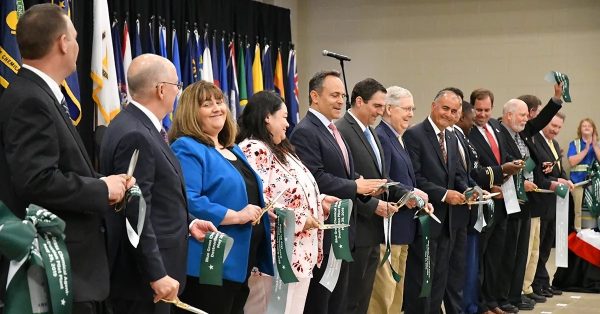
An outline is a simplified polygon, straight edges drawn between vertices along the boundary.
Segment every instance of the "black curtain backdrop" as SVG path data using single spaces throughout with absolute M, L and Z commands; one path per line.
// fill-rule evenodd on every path
M 158 24 L 160 19 L 167 28 L 167 52 L 171 59 L 172 27 L 177 29 L 180 57 L 182 61 L 185 51 L 186 25 L 192 32 L 196 24 L 201 37 L 207 29 L 209 36 L 217 35 L 219 41 L 225 33 L 226 45 L 235 33 L 237 55 L 239 39 L 253 46 L 258 40 L 263 50 L 265 42 L 271 45 L 272 68 L 274 69 L 277 48 L 281 48 L 285 81 L 291 39 L 290 10 L 248 0 L 107 0 L 111 22 L 116 18 L 122 33 L 123 21 L 127 19 L 131 39 L 138 17 L 140 21 L 140 28 L 143 50 L 148 40 L 150 22 L 154 23 L 154 36 L 155 51 L 158 51 Z M 93 22 L 93 0 L 72 0 L 72 19 L 78 34 L 78 41 L 80 48 L 77 68 L 81 95 L 82 119 L 77 128 L 92 159 L 96 156 L 97 148 L 94 129 L 95 106 L 91 99 L 92 82 L 90 76 Z M 50 2 L 50 0 L 23 0 L 26 8 L 34 4 Z

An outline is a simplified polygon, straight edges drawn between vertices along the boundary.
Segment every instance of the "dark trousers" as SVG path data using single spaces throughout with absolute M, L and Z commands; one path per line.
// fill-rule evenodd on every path
M 347 313 L 355 313 L 359 314 L 367 312 L 380 255 L 380 245 L 367 247 L 356 247 L 352 253 L 353 261 L 350 265 L 349 285 L 347 303 Z
M 450 250 L 449 269 L 447 275 L 447 283 L 444 296 L 444 308 L 446 314 L 455 314 L 462 313 L 463 295 L 463 289 L 465 285 L 465 269 L 467 245 L 467 227 L 455 229 L 454 228 L 452 240 L 450 243 Z
M 319 283 L 327 267 L 328 255 L 323 255 L 323 262 L 320 268 L 316 267 L 313 271 L 313 278 L 311 279 L 307 296 L 304 309 L 304 313 L 309 314 L 314 314 L 318 313 L 323 314 L 346 313 L 347 295 L 349 276 L 350 263 L 343 261 L 342 262 L 337 284 L 332 292 Z
M 222 286 L 200 284 L 197 277 L 187 276 L 186 285 L 184 290 L 180 297 L 181 301 L 212 314 L 244 314 L 243 310 L 249 291 L 247 283 L 239 283 L 227 280 L 223 280 Z M 189 312 L 180 309 L 176 309 L 175 313 L 188 314 Z
M 406 270 L 404 297 L 403 305 L 405 314 L 416 314 L 431 313 L 439 314 L 446 286 L 448 267 L 450 239 L 446 232 L 448 231 L 443 231 L 441 235 L 434 239 L 430 239 L 430 254 L 431 276 L 432 284 L 430 297 L 419 297 L 423 280 L 423 267 L 424 261 L 422 239 L 421 235 L 417 236 L 412 244 L 409 245 Z
M 170 314 L 172 309 L 171 304 L 163 302 L 154 303 L 152 299 L 143 301 L 139 300 L 134 300 L 112 299 L 110 303 L 112 307 L 112 314 Z M 78 313 L 80 312 L 73 311 L 73 313 Z
M 71 313 L 76 314 L 105 314 L 112 313 L 106 301 L 89 301 L 85 302 L 74 302 L 73 304 Z
M 542 218 L 540 228 L 540 242 L 539 257 L 535 275 L 532 287 L 535 292 L 539 292 L 540 290 L 550 288 L 550 280 L 546 265 L 550 255 L 551 250 L 554 244 L 555 238 L 555 219 L 550 219 L 552 220 Z
M 481 246 L 480 251 L 480 281 L 482 284 L 481 289 L 480 310 L 481 312 L 498 307 L 498 298 L 500 295 L 500 291 L 497 286 L 501 269 L 501 263 L 503 259 L 504 247 L 507 224 L 506 213 L 503 204 L 499 206 L 496 201 L 494 220 L 491 226 L 486 227 L 485 232 L 481 233 L 480 242 Z
M 498 302 L 501 305 L 511 303 L 516 304 L 521 302 L 521 294 L 525 273 L 528 250 L 528 246 L 531 221 L 528 217 L 526 218 L 509 218 L 507 222 L 507 231 L 502 264 L 501 269 L 501 273 L 498 284 L 501 290 Z
M 462 308 L 464 313 L 471 314 L 478 313 L 478 307 L 481 284 L 478 277 L 479 273 L 479 261 L 480 233 L 476 232 L 471 233 L 467 233 L 467 251 L 466 249 L 465 283 L 463 289 L 463 299 Z

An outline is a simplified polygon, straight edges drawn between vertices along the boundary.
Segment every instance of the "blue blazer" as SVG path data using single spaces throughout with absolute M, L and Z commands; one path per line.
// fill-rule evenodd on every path
M 247 270 L 252 226 L 250 222 L 243 225 L 221 225 L 228 209 L 238 211 L 244 208 L 248 203 L 245 183 L 243 178 L 232 164 L 227 160 L 213 147 L 208 146 L 190 137 L 181 137 L 172 143 L 172 148 L 182 166 L 188 201 L 189 212 L 200 219 L 209 220 L 222 232 L 233 238 L 234 244 L 224 264 L 223 279 L 241 283 L 247 278 Z M 264 215 L 261 222 L 264 227 L 266 236 L 257 254 L 257 265 L 260 271 L 268 274 L 273 275 L 273 263 L 271 250 L 270 225 L 268 215 Z M 200 276 L 200 261 L 203 250 L 203 244 L 191 237 L 189 240 L 187 274 L 196 277 Z M 231 151 L 251 169 L 243 153 L 236 144 Z M 263 189 L 260 177 L 255 174 L 259 192 Z M 264 203 L 262 193 L 260 193 L 261 207 L 264 207 Z
M 388 171 L 389 178 L 401 184 L 406 190 L 413 190 L 416 185 L 415 176 L 412 163 L 409 154 L 400 144 L 393 130 L 386 124 L 382 122 L 377 126 L 376 131 L 380 141 L 384 156 L 385 167 Z M 392 244 L 409 244 L 413 242 L 416 231 L 416 220 L 414 216 L 415 211 L 404 207 L 395 214 L 392 219 L 392 223 L 391 240 Z

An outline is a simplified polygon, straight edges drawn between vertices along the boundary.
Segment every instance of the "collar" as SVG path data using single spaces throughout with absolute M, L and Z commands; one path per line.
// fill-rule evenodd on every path
M 326 117 L 320 112 L 312 108 L 309 108 L 309 112 L 313 113 L 322 123 L 329 131 L 329 124 L 330 124 L 333 122 Z
M 150 120 L 159 133 L 162 129 L 162 125 L 159 119 L 148 109 L 144 106 L 137 102 L 131 99 L 130 104 L 132 104 L 143 112 Z
M 348 112 L 351 116 L 357 123 L 361 129 L 363 133 L 368 128 L 352 113 L 352 109 L 348 110 Z
M 507 129 L 512 138 L 514 139 L 514 138 L 517 134 L 516 132 L 511 129 L 508 125 L 503 122 L 501 122 L 503 126 Z
M 454 125 L 454 130 L 461 133 L 462 135 L 466 137 L 464 133 L 464 132 L 461 127 L 455 126 Z
M 441 130 L 440 130 L 432 120 L 430 114 L 427 119 L 428 119 L 429 122 L 433 128 L 434 132 L 435 132 L 436 136 L 441 132 L 443 131 Z
M 52 78 L 42 71 L 32 66 L 27 64 L 24 64 L 21 66 L 33 72 L 37 75 L 49 86 L 55 97 L 58 102 L 61 103 L 64 98 L 64 97 L 61 91 L 59 84 L 55 82 Z
M 547 143 L 551 142 L 552 140 L 549 139 L 544 135 L 542 130 L 539 131 L 539 132 L 543 138 L 544 138 Z
M 388 126 L 392 131 L 394 135 L 398 138 L 401 138 L 401 134 L 396 131 L 394 127 L 384 120 L 382 118 L 381 122 Z

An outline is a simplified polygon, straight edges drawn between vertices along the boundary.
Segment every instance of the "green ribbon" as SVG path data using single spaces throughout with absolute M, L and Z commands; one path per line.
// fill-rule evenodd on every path
M 286 284 L 294 282 L 298 282 L 298 280 L 294 273 L 290 262 L 292 258 L 293 248 L 293 241 L 295 234 L 295 216 L 293 210 L 279 208 L 275 208 L 275 214 L 277 215 L 277 219 L 275 232 L 276 242 L 276 264 L 280 278 Z
M 267 314 L 277 314 L 284 313 L 286 308 L 288 289 L 288 285 L 284 283 L 278 272 L 277 266 L 274 270 L 274 276 L 272 292 L 267 309 Z
M 535 169 L 536 165 L 532 158 L 529 157 L 525 157 L 525 163 L 524 168 L 523 168 L 525 172 L 530 173 Z
M 146 213 L 146 203 L 141 190 L 137 184 L 133 186 L 126 192 L 123 204 L 125 210 L 126 230 L 128 238 L 133 247 L 137 248 L 142 230 L 144 225 Z M 138 200 L 137 215 L 137 221 L 136 230 L 134 230 L 129 220 L 126 213 L 129 208 L 128 204 L 134 200 Z
M 553 71 L 552 73 L 557 83 L 558 84 L 563 83 L 562 90 L 562 97 L 565 102 L 569 102 L 570 103 L 572 101 L 570 96 L 569 87 L 569 79 L 567 75 L 563 73 L 557 71 Z
M 519 201 L 519 203 L 524 203 L 528 201 L 524 186 L 524 181 L 525 179 L 523 174 L 523 170 L 520 170 L 518 174 L 514 177 L 516 193 L 517 193 L 517 197 Z
M 32 204 L 27 208 L 25 220 L 20 220 L 0 201 L 0 252 L 11 260 L 7 285 L 4 314 L 38 313 L 70 314 L 72 306 L 72 293 L 70 260 L 64 240 L 65 222 L 57 216 L 43 208 Z
M 353 261 L 349 245 L 349 228 L 334 228 L 333 232 L 331 244 L 336 258 L 349 262 Z M 350 217 L 352 210 L 353 202 L 349 199 L 344 199 L 334 203 L 330 209 L 330 219 L 332 224 L 350 224 Z
M 25 10 L 25 8 L 23 0 L 16 0 L 16 7 L 17 17 L 20 18 L 23 14 Z
M 203 245 L 203 252 L 200 263 L 199 282 L 200 284 L 204 284 L 222 286 L 223 264 L 229 253 L 233 244 L 234 240 L 224 233 L 218 232 L 207 232 L 205 238 Z
M 590 182 L 585 189 L 585 193 L 584 200 L 587 207 L 590 212 L 594 217 L 598 217 L 600 214 L 600 166 L 598 162 L 594 162 L 594 163 L 588 170 L 588 177 L 590 178 Z
M 429 223 L 431 219 L 428 214 L 423 214 L 418 217 L 421 228 L 422 234 L 423 260 L 423 276 L 421 289 L 419 297 L 430 297 L 432 283 L 431 276 L 431 268 L 430 245 L 430 236 Z
M 568 192 L 568 189 L 565 184 L 558 184 L 554 192 L 555 192 L 555 194 L 561 198 L 565 198 Z

